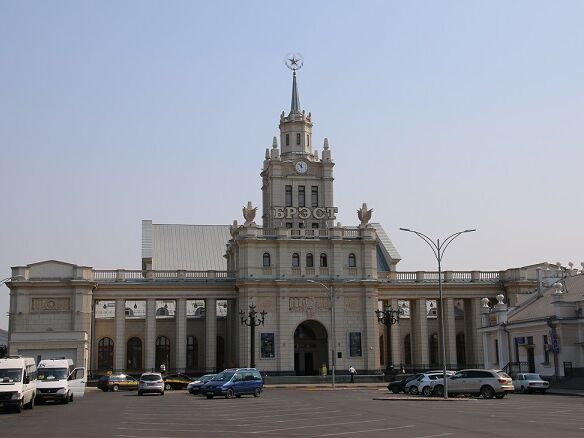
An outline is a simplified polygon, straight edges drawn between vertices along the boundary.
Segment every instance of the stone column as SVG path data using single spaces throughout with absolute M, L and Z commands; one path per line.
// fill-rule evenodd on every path
M 180 298 L 176 300 L 175 322 L 176 334 L 176 345 L 175 366 L 178 372 L 184 372 L 186 369 L 186 331 L 187 327 L 186 308 L 186 298 Z
M 444 298 L 444 316 L 445 320 L 444 323 L 445 333 L 446 357 L 447 367 L 453 368 L 457 368 L 458 362 L 456 346 L 455 310 L 454 302 L 454 298 Z
M 379 330 L 377 317 L 375 311 L 378 310 L 378 297 L 377 290 L 372 288 L 366 288 L 364 291 L 364 319 L 365 317 L 364 325 L 366 332 L 366 338 L 362 340 L 362 352 L 365 352 L 367 369 L 368 372 L 373 372 L 376 370 L 379 363 L 379 348 L 377 347 L 379 344 Z
M 144 347 L 145 353 L 145 370 L 155 370 L 155 357 L 156 327 L 156 299 L 148 299 L 146 302 L 145 336 L 145 343 Z
M 391 331 L 392 354 L 394 369 L 399 370 L 402 363 L 401 351 L 400 338 L 400 325 L 401 324 L 397 323 L 392 326 Z M 393 310 L 399 310 L 398 299 L 394 298 L 396 299 L 391 299 L 390 304 Z
M 215 371 L 216 365 L 216 354 L 217 332 L 216 300 L 215 298 L 207 298 L 205 301 L 206 342 L 205 347 L 205 367 L 207 372 L 211 372 Z
M 278 331 L 276 339 L 276 355 L 278 362 L 278 370 L 286 372 L 294 372 L 294 358 L 293 354 L 294 348 L 294 344 L 293 333 L 287 320 L 289 313 L 289 295 L 287 287 L 279 290 L 277 305 L 278 317 Z M 331 368 L 330 362 L 328 368 Z
M 478 332 L 478 328 L 481 327 L 481 306 L 480 299 L 464 299 L 464 306 L 465 332 L 465 339 L 466 361 L 467 366 L 480 368 L 486 365 L 483 355 L 484 347 L 483 336 Z
M 412 336 L 413 364 L 415 368 L 419 369 L 428 367 L 429 363 L 428 336 L 428 330 L 426 304 L 426 298 L 420 298 L 422 299 L 411 300 L 410 303 L 411 307 L 412 329 Z
M 125 371 L 125 352 L 126 348 L 125 321 L 125 299 L 116 299 L 115 304 L 115 326 L 114 361 L 114 371 Z
M 234 300 L 227 300 L 227 306 L 226 329 L 226 338 L 225 342 L 226 352 L 226 363 L 228 368 L 232 362 L 235 362 L 234 347 L 235 336 L 234 333 L 234 321 L 233 317 L 234 309 Z

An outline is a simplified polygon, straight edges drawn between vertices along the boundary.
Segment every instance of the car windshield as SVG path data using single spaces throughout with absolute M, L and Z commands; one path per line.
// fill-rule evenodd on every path
M 149 375 L 145 375 L 141 376 L 141 380 L 144 381 L 148 381 L 150 382 L 162 380 L 160 375 L 151 374 Z
M 229 381 L 235 373 L 233 372 L 222 372 L 218 374 L 211 380 L 216 381 Z
M 539 374 L 525 374 L 524 377 L 525 380 L 542 380 Z M 499 373 L 500 375 L 503 373 Z
M 68 375 L 68 369 L 64 368 L 39 368 L 37 378 L 40 381 L 50 381 L 63 380 L 67 379 Z
M 20 369 L 0 369 L 0 382 L 20 382 L 21 380 L 22 374 L 22 370 Z

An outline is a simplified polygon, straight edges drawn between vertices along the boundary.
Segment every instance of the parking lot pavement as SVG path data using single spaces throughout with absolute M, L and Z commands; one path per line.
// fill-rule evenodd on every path
M 185 391 L 169 391 L 163 396 L 150 396 L 138 397 L 135 392 L 106 393 L 90 391 L 83 400 L 77 400 L 71 405 L 44 405 L 20 414 L 0 414 L 0 421 L 3 437 L 28 437 L 38 435 L 57 434 L 61 437 L 177 438 L 189 437 L 196 433 L 197 437 L 247 436 L 268 437 L 378 437 L 417 438 L 452 437 L 545 437 L 554 436 L 583 438 L 584 434 L 584 406 L 570 397 L 539 395 L 512 395 L 501 400 L 476 400 L 466 403 L 440 403 L 407 399 L 391 402 L 373 400 L 383 393 L 380 389 L 364 388 L 351 390 L 320 391 L 281 389 L 268 389 L 258 398 L 246 396 L 239 399 L 207 398 L 188 395 Z

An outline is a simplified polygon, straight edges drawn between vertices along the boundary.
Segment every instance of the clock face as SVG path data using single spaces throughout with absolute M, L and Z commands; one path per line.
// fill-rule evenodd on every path
M 298 173 L 303 174 L 307 172 L 308 168 L 308 164 L 304 161 L 298 161 L 295 166 L 295 168 Z

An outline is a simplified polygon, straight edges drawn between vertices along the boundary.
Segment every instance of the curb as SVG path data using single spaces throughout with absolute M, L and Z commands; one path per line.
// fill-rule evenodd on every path
M 471 401 L 475 402 L 479 400 L 476 398 L 448 398 L 446 399 L 442 397 L 410 397 L 412 398 L 404 397 L 376 397 L 372 400 L 391 401 L 422 401 L 445 402 L 454 401 L 452 402 L 460 401 L 458 402 Z

